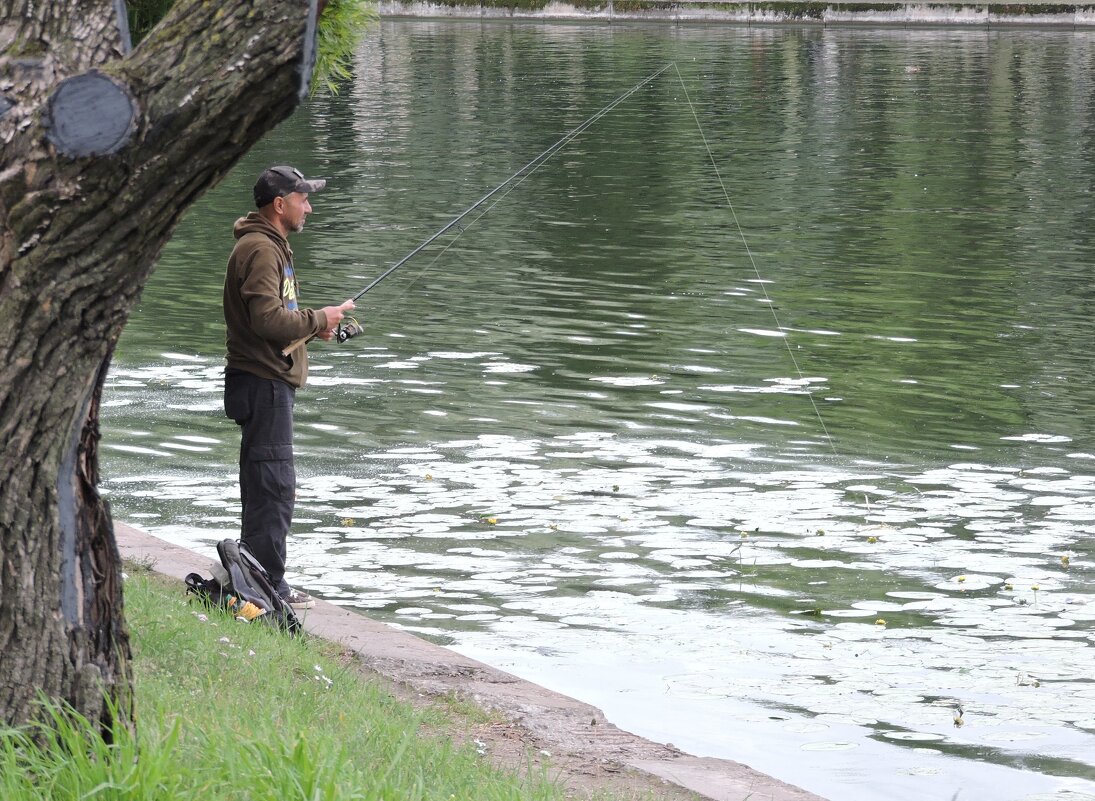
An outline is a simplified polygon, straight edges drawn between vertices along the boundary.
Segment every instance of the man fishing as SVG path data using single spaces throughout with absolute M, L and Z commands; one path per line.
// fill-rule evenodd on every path
M 224 401 L 225 413 L 241 427 L 240 490 L 242 505 L 242 539 L 269 574 L 280 595 L 295 609 L 312 608 L 314 599 L 285 582 L 286 540 L 291 524 L 295 498 L 295 473 L 293 447 L 293 408 L 296 389 L 306 384 L 308 368 L 306 341 L 313 337 L 330 341 L 345 312 L 355 307 L 353 300 L 320 309 L 301 309 L 298 305 L 299 287 L 287 236 L 301 231 L 312 209 L 308 195 L 324 188 L 325 179 L 307 179 L 292 166 L 273 166 L 263 171 L 253 188 L 256 209 L 234 223 L 235 244 L 227 265 L 223 296 L 227 352 Z

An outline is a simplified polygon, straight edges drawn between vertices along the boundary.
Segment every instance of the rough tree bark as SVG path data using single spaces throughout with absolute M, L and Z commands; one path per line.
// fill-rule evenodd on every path
M 66 701 L 108 732 L 112 719 L 108 698 L 128 717 L 131 700 L 130 645 L 123 614 L 120 563 L 108 508 L 97 492 L 99 396 L 116 341 L 165 242 L 187 208 L 219 180 L 259 137 L 287 116 L 306 93 L 314 59 L 316 0 L 179 0 L 164 21 L 131 52 L 123 0 L 0 0 L 0 465 L 0 721 L 14 724 L 33 718 L 37 693 Z

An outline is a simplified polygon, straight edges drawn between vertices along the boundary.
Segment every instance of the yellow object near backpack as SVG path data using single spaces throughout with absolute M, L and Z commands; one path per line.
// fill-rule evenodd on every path
M 209 606 L 223 608 L 235 617 L 249 622 L 260 618 L 266 622 L 294 634 L 303 629 L 293 609 L 280 595 L 273 586 L 266 571 L 243 542 L 227 538 L 216 545 L 221 564 L 212 563 L 213 578 L 207 579 L 196 573 L 186 576 L 187 593 L 197 597 Z

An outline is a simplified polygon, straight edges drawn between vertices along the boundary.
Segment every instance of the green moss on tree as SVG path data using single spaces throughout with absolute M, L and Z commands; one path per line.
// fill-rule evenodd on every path
M 317 35 L 316 63 L 313 73 L 311 88 L 312 93 L 321 90 L 336 94 L 340 85 L 350 78 L 353 54 L 364 30 L 378 18 L 375 5 L 368 0 L 328 0 L 320 17 Z M 126 0 L 132 42 L 136 45 L 156 26 L 174 4 L 174 0 Z

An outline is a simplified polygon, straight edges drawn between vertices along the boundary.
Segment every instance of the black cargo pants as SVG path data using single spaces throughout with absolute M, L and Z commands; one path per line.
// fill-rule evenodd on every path
M 240 492 L 242 504 L 242 539 L 269 573 L 273 586 L 285 595 L 290 588 L 284 578 L 286 559 L 286 539 L 291 525 L 295 499 L 295 472 L 293 448 L 293 414 L 295 388 L 281 381 L 262 378 L 245 371 L 229 368 L 225 374 L 224 406 L 226 415 L 241 427 L 240 470 Z

